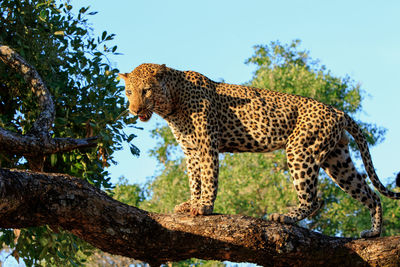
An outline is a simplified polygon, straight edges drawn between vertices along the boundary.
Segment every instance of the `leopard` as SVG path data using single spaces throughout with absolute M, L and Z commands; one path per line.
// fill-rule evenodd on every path
M 321 168 L 342 190 L 361 203 L 370 211 L 372 229 L 362 231 L 360 235 L 364 238 L 381 236 L 382 228 L 382 209 L 380 197 L 367 183 L 367 175 L 358 172 L 350 156 L 349 141 L 350 134 L 358 146 L 364 167 L 372 184 L 382 195 L 394 199 L 400 199 L 400 194 L 389 190 L 379 180 L 372 162 L 367 141 L 360 126 L 346 113 L 334 107 L 308 97 L 265 89 L 214 81 L 195 71 L 183 71 L 168 67 L 164 64 L 143 63 L 129 73 L 119 73 L 119 77 L 125 82 L 125 91 L 129 104 L 128 111 L 145 123 L 156 113 L 167 122 L 185 156 L 190 190 L 190 199 L 174 208 L 174 212 L 195 216 L 212 214 L 218 190 L 219 154 L 225 152 L 229 153 L 252 152 L 264 153 L 282 149 L 286 151 L 287 165 L 299 203 L 285 214 L 273 213 L 268 216 L 270 220 L 286 224 L 294 224 L 314 214 L 321 207 L 323 202 L 317 190 L 319 173 Z M 397 175 L 396 184 L 400 187 L 400 175 Z

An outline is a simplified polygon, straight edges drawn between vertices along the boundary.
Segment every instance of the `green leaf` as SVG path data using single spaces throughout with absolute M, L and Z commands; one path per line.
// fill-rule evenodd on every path
M 64 254 L 57 250 L 56 253 L 60 258 L 65 259 L 66 258 Z
M 126 140 L 129 144 L 133 139 L 134 138 L 138 136 L 134 134 L 130 134 Z
M 135 155 L 139 155 L 139 151 L 140 152 L 138 148 L 136 146 L 132 145 L 130 145 L 130 150 L 131 154 L 137 156 Z
M 57 155 L 55 154 L 51 154 L 50 158 L 51 164 L 52 167 L 56 166 L 57 162 Z
M 46 21 L 47 17 L 47 11 L 45 10 L 41 10 L 40 12 L 39 19 L 43 21 Z

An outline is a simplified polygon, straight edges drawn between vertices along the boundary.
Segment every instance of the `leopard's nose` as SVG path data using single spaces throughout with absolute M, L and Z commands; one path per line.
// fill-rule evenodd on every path
M 137 115 L 141 113 L 143 110 L 143 108 L 138 107 L 140 108 L 129 107 L 130 114 L 131 112 L 133 115 Z

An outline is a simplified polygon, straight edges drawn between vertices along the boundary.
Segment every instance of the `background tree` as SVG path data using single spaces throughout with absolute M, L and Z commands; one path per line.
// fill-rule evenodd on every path
M 56 111 L 55 121 L 51 132 L 52 136 L 80 138 L 100 136 L 96 149 L 83 149 L 61 154 L 53 154 L 46 159 L 42 171 L 64 173 L 83 178 L 92 184 L 107 190 L 111 189 L 110 175 L 104 168 L 114 163 L 113 152 L 122 148 L 122 142 L 130 142 L 135 135 L 126 135 L 123 130 L 128 124 L 132 127 L 137 119 L 124 117 L 119 120 L 119 115 L 126 110 L 126 103 L 121 93 L 123 89 L 115 78 L 118 71 L 107 59 L 107 55 L 116 54 L 117 47 L 110 44 L 115 36 L 104 31 L 101 36 L 95 36 L 88 25 L 88 17 L 97 14 L 84 7 L 75 10 L 67 1 L 65 5 L 53 0 L 35 0 L 23 1 L 12 0 L 0 2 L 0 44 L 11 47 L 36 69 L 44 81 L 53 97 Z M 57 229 L 53 230 L 48 227 L 41 227 L 17 230 L 1 229 L 0 242 L 13 250 L 12 255 L 17 259 L 22 258 L 26 265 L 75 265 L 83 261 L 91 253 L 92 247 L 72 235 Z M 22 134 L 29 134 L 33 124 L 40 111 L 37 105 L 36 97 L 28 88 L 21 74 L 17 73 L 4 64 L 0 64 L 0 126 L 4 129 Z M 6 151 L 0 151 L 0 167 L 25 169 L 29 167 L 27 160 L 19 155 L 10 154 Z M 138 154 L 137 148 L 131 144 L 131 153 Z

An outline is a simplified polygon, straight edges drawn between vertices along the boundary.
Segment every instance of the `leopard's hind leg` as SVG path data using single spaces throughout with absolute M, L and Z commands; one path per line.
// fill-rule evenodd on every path
M 317 140 L 319 136 L 315 137 L 315 134 L 308 132 L 309 136 L 302 134 L 302 127 L 298 127 L 289 139 L 286 148 L 288 166 L 293 180 L 293 182 L 300 204 L 285 214 L 281 214 L 275 213 L 270 215 L 270 220 L 286 223 L 294 223 L 303 219 L 311 215 L 321 207 L 321 201 L 317 196 L 318 175 L 320 170 L 319 157 L 321 155 L 319 147 L 322 140 Z
M 284 214 L 274 213 L 270 215 L 270 220 L 277 221 L 284 223 L 294 223 L 303 219 L 311 215 L 317 211 L 321 206 L 321 201 L 317 196 L 317 191 L 318 175 L 320 167 L 313 159 L 310 159 L 310 162 L 305 163 L 301 163 L 296 161 L 295 157 L 288 156 L 288 164 L 291 175 L 293 179 L 294 186 L 297 193 L 298 199 L 300 203 L 297 207 L 291 209 L 288 213 Z M 290 149 L 288 154 L 290 156 Z
M 327 174 L 338 184 L 341 189 L 360 202 L 369 209 L 371 215 L 372 229 L 361 232 L 361 237 L 374 237 L 380 235 L 382 226 L 382 210 L 380 198 L 367 184 L 364 177 L 359 173 L 357 171 L 350 157 L 347 141 L 345 140 L 338 143 L 334 151 L 330 153 L 322 164 L 322 167 Z
M 270 217 L 271 220 L 287 223 L 294 223 L 303 219 L 311 215 L 321 207 L 320 199 L 317 196 L 317 192 L 318 176 L 321 164 L 327 156 L 335 147 L 342 135 L 341 128 L 341 117 L 327 109 L 324 118 L 315 116 L 311 113 L 304 113 L 303 117 L 299 118 L 299 122 L 288 139 L 286 145 L 287 160 L 288 166 L 300 204 L 295 208 L 285 214 L 272 214 Z

